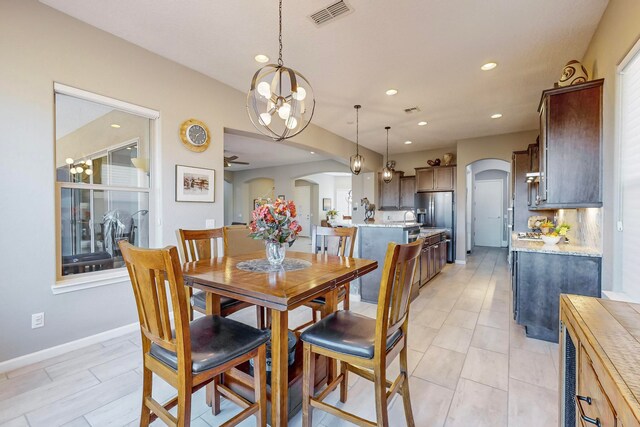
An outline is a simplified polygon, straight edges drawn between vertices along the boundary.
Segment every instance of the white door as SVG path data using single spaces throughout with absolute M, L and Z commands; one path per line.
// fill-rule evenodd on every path
M 474 199 L 474 219 L 475 245 L 479 246 L 500 247 L 502 242 L 503 214 L 503 184 L 502 180 L 484 180 L 482 181 L 476 181 Z
M 302 230 L 299 236 L 304 236 L 309 237 L 311 234 L 311 223 L 310 218 L 311 212 L 310 208 L 311 200 L 310 186 L 296 186 L 294 192 L 294 196 L 293 200 L 296 206 L 297 214 L 297 220 L 302 227 Z

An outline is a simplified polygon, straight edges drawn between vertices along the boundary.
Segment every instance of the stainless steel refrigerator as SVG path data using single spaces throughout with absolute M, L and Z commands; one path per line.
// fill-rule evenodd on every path
M 452 263 L 455 259 L 455 200 L 453 191 L 443 191 L 441 192 L 420 192 L 415 194 L 415 205 L 417 221 L 421 224 L 423 228 L 440 228 L 446 230 L 447 240 L 447 262 Z

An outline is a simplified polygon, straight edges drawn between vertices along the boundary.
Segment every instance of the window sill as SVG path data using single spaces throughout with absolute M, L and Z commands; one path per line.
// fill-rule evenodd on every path
M 88 275 L 83 277 L 69 278 L 62 279 L 55 282 L 51 289 L 54 295 L 67 293 L 81 290 L 127 282 L 129 281 L 128 271 L 124 268 L 115 271 Z

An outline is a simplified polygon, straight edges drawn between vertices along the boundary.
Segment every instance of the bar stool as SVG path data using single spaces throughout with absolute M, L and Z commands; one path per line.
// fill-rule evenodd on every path
M 269 336 L 266 332 L 220 316 L 205 316 L 189 323 L 188 307 L 181 266 L 176 247 L 167 247 L 163 249 L 141 249 L 121 240 L 119 246 L 130 276 L 139 316 L 142 339 L 143 363 L 143 384 L 140 426 L 147 426 L 158 417 L 169 426 L 185 427 L 190 425 L 191 405 L 191 394 L 210 383 L 221 374 L 253 358 L 255 366 L 253 384 L 255 391 L 255 403 L 251 403 L 222 385 L 217 385 L 217 390 L 244 409 L 224 425 L 236 425 L 250 416 L 255 414 L 258 426 L 266 426 L 267 397 L 266 392 L 266 343 Z M 177 389 L 177 396 L 162 404 L 152 398 L 153 372 Z M 173 309 L 175 329 L 171 327 L 169 307 Z M 177 417 L 168 411 L 177 406 Z M 167 295 L 165 281 L 169 283 L 170 300 Z
M 402 245 L 389 242 L 383 269 L 376 320 L 348 311 L 338 311 L 327 316 L 303 332 L 300 339 L 304 342 L 303 381 L 303 427 L 312 426 L 312 409 L 317 408 L 361 426 L 389 426 L 387 404 L 396 392 L 400 392 L 403 398 L 406 422 L 409 427 L 415 426 L 412 413 L 408 380 L 407 350 L 408 315 L 412 284 L 423 241 L 419 239 L 415 242 Z M 347 398 L 349 371 L 375 383 L 376 422 L 370 421 L 323 402 L 324 398 L 340 384 L 340 402 L 346 402 Z M 340 361 L 341 373 L 323 390 L 315 397 L 314 382 L 315 354 L 323 355 Z M 400 357 L 400 374 L 392 383 L 386 379 L 386 369 L 399 353 Z

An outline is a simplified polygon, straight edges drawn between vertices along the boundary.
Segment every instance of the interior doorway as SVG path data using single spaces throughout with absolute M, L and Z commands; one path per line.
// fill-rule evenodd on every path
M 474 215 L 475 245 L 480 246 L 499 247 L 502 245 L 503 225 L 503 180 L 483 180 L 481 181 L 476 181 L 474 188 Z
M 296 206 L 297 214 L 297 220 L 302 227 L 302 230 L 299 235 L 305 237 L 309 237 L 311 229 L 311 189 L 310 185 L 295 185 L 293 200 Z

